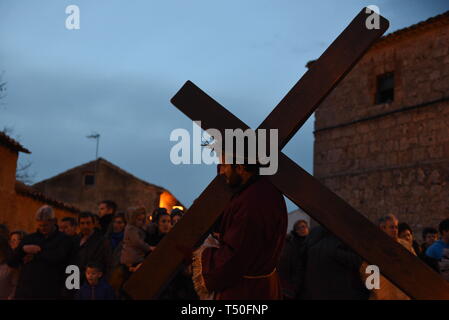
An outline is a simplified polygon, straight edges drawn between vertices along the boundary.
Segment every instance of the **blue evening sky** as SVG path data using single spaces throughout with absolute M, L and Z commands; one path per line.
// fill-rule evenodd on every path
M 215 167 L 204 165 L 173 165 L 168 157 L 174 142 L 169 141 L 170 132 L 177 128 L 192 129 L 192 122 L 168 102 L 186 80 L 191 80 L 250 126 L 255 127 L 259 124 L 306 70 L 305 65 L 308 61 L 317 58 L 365 5 L 377 5 L 391 23 L 389 33 L 449 10 L 449 1 L 391 0 L 387 1 L 323 0 L 319 1 L 265 0 L 238 1 L 194 0 L 69 0 L 1 0 L 0 5 L 0 70 L 8 84 L 6 97 L 0 105 L 0 127 L 9 126 L 24 145 L 32 151 L 32 155 L 21 158 L 31 160 L 36 182 L 93 159 L 95 155 L 95 142 L 85 137 L 93 131 L 100 132 L 100 156 L 141 178 L 167 188 L 188 207 L 215 175 Z M 283 151 L 311 173 L 313 166 L 313 117 L 290 142 Z M 72 4 L 80 6 L 81 30 L 67 30 L 65 8 Z M 297 208 L 294 204 L 288 203 L 290 210 Z

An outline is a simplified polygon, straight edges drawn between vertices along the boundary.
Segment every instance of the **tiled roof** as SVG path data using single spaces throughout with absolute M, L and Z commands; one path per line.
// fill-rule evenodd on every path
M 5 146 L 13 151 L 18 152 L 22 152 L 30 154 L 31 152 L 27 149 L 23 147 L 20 143 L 10 137 L 2 131 L 0 131 L 0 144 Z
M 415 32 L 424 30 L 431 27 L 439 25 L 449 24 L 449 11 L 448 11 L 441 14 L 420 22 L 401 29 L 395 31 L 386 35 L 381 38 L 375 43 L 374 43 L 373 47 L 379 46 L 390 43 L 397 40 L 401 37 L 409 35 Z M 312 60 L 307 62 L 306 66 L 309 70 L 311 66 L 316 60 Z
M 50 198 L 44 194 L 38 191 L 33 188 L 22 183 L 17 181 L 15 187 L 16 192 L 23 195 L 46 203 L 52 206 L 70 211 L 74 213 L 79 213 L 81 210 L 74 206 L 70 204 L 57 200 Z
M 440 25 L 449 24 L 449 10 L 443 13 L 420 22 L 398 30 L 384 36 L 380 39 L 377 42 L 374 46 L 385 43 L 387 43 L 398 38 L 402 36 L 407 35 L 415 31 L 420 31 L 428 28 L 433 26 Z
M 77 170 L 81 168 L 87 168 L 93 166 L 97 163 L 101 163 L 109 167 L 123 175 L 127 176 L 140 182 L 147 186 L 154 188 L 158 193 L 167 192 L 174 196 L 170 191 L 165 188 L 148 182 L 137 177 L 116 165 L 103 158 L 99 157 L 98 159 L 79 165 L 47 179 L 40 181 L 33 185 L 34 187 L 39 188 L 45 185 L 46 182 L 54 179 L 58 177 L 63 176 Z M 178 202 L 178 204 L 184 206 L 179 200 L 175 197 Z

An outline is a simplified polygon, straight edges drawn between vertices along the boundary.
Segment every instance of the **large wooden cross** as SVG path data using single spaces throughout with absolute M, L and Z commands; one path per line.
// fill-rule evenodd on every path
M 380 268 L 380 272 L 412 298 L 419 299 L 449 299 L 449 284 L 430 268 L 388 236 L 361 214 L 310 175 L 280 151 L 278 172 L 268 179 L 287 197 L 334 234 L 368 262 L 376 265 Z M 389 23 L 385 18 L 380 17 L 380 29 L 368 29 L 366 23 L 369 14 L 364 8 L 295 85 L 257 129 L 278 129 L 280 150 L 284 147 L 290 139 L 311 115 L 324 99 L 352 68 L 375 41 L 387 30 Z M 134 299 L 154 299 L 180 268 L 185 257 L 186 249 L 193 249 L 207 233 L 230 201 L 231 193 L 222 177 L 217 176 L 194 202 L 184 217 L 159 244 L 156 249 L 144 262 L 140 269 L 134 273 L 124 286 L 125 291 Z M 188 81 L 171 100 L 173 104 L 194 121 L 199 119 L 204 130 L 212 128 L 218 129 L 224 137 L 224 130 L 240 128 L 244 131 L 249 127 L 192 83 Z

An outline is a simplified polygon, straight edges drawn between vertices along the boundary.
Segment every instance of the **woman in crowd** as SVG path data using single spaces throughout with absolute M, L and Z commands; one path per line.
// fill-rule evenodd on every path
M 421 252 L 419 244 L 414 240 L 413 232 L 410 226 L 406 223 L 399 223 L 398 226 L 398 237 L 403 240 L 407 242 L 411 248 L 413 248 L 414 253 L 419 256 Z
M 152 221 L 154 224 L 154 228 L 147 234 L 146 241 L 149 245 L 155 247 L 171 229 L 172 225 L 171 224 L 171 219 L 170 214 L 168 214 L 166 210 L 158 210 L 154 216 Z
M 126 226 L 124 234 L 123 246 L 121 254 L 120 262 L 128 268 L 131 272 L 135 271 L 135 267 L 142 263 L 145 257 L 152 249 L 149 244 L 145 242 L 145 237 L 146 235 L 144 229 L 146 213 L 144 208 L 130 208 L 128 211 L 128 223 Z

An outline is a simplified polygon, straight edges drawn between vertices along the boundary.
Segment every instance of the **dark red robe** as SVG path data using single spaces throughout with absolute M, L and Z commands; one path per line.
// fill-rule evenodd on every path
M 245 188 L 235 195 L 223 214 L 219 230 L 220 236 L 220 248 L 207 248 L 202 251 L 201 258 L 201 267 L 205 285 L 209 292 L 215 292 L 215 299 L 223 300 L 240 299 L 282 299 L 280 282 L 276 269 L 285 238 L 287 225 L 287 213 L 285 201 L 282 194 L 264 177 L 255 177 Z

